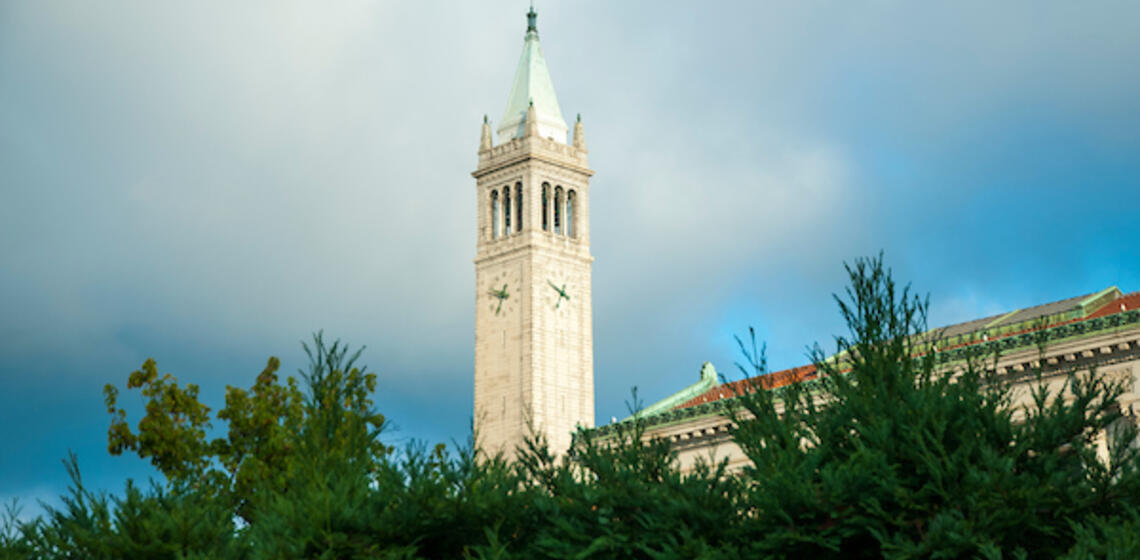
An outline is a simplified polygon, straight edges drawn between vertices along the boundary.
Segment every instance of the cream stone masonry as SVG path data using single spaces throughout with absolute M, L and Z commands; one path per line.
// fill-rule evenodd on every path
M 526 45 L 508 104 L 508 115 L 528 87 L 546 96 L 527 105 L 519 127 L 511 124 L 500 129 L 501 145 L 493 145 L 490 123 L 484 118 L 475 177 L 477 194 L 476 318 L 474 424 L 478 446 L 487 454 L 503 453 L 510 457 L 530 434 L 543 435 L 557 454 L 568 450 L 575 428 L 594 426 L 591 270 L 592 257 L 589 250 L 589 170 L 581 120 L 575 124 L 573 145 L 551 133 L 550 116 L 561 118 L 537 40 L 534 11 L 528 14 Z M 541 87 L 533 88 L 534 75 L 538 75 Z M 549 115 L 544 121 L 537 106 Z

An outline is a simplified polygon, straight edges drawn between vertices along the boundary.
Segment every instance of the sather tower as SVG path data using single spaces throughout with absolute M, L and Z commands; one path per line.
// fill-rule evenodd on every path
M 503 452 L 509 457 L 531 432 L 544 435 L 555 453 L 566 452 L 576 426 L 592 427 L 594 418 L 591 286 L 591 256 L 589 250 L 589 179 L 593 172 L 588 167 L 584 133 L 580 120 L 575 124 L 572 144 L 567 142 L 567 130 L 538 40 L 534 8 L 527 15 L 528 24 L 522 53 L 495 144 L 489 122 L 484 118 L 476 172 L 478 225 L 476 266 L 475 419 L 478 446 L 489 453 Z

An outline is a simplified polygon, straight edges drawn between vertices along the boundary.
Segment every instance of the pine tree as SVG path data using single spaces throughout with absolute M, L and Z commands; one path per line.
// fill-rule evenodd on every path
M 1074 527 L 1093 522 L 1095 515 L 1120 516 L 1136 505 L 1138 476 L 1134 427 L 1124 423 L 1116 401 L 1124 388 L 1092 373 L 1070 373 L 1062 392 L 1052 392 L 1040 381 L 1022 419 L 1016 418 L 1009 385 L 974 361 L 960 372 L 937 368 L 936 355 L 923 350 L 930 337 L 926 324 L 927 301 L 896 286 L 880 258 L 857 260 L 848 270 L 851 282 L 844 298 L 835 298 L 851 334 L 837 338 L 837 352 L 831 358 L 816 350 L 813 357 L 821 378 L 817 384 L 794 384 L 777 392 L 757 391 L 740 397 L 748 413 L 739 413 L 736 440 L 754 464 L 747 470 L 746 519 L 754 553 L 789 557 L 898 558 L 1016 557 L 1055 558 L 1068 551 L 1077 537 Z M 1115 427 L 1107 463 L 1097 456 L 1094 436 Z M 763 372 L 763 362 L 751 354 L 750 366 Z

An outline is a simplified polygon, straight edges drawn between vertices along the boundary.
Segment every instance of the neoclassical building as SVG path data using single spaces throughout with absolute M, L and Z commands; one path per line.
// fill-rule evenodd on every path
M 1119 402 L 1125 411 L 1134 411 L 1140 398 L 1136 382 L 1140 372 L 1140 291 L 1124 294 L 1115 285 L 1098 292 L 935 329 L 931 337 L 938 345 L 931 348 L 942 371 L 962 371 L 970 359 L 1012 381 L 1016 408 L 1029 403 L 1038 370 L 1053 393 L 1060 390 L 1068 374 L 1096 369 L 1097 373 L 1124 384 L 1126 390 Z M 673 443 L 683 470 L 689 468 L 698 460 L 728 460 L 731 469 L 745 465 L 748 460 L 730 438 L 731 422 L 726 412 L 737 403 L 739 393 L 758 389 L 773 390 L 791 383 L 813 383 L 817 378 L 816 367 L 808 364 L 751 379 L 722 384 L 710 363 L 702 367 L 699 381 L 644 409 L 638 416 L 647 424 L 646 438 L 663 438 Z M 631 422 L 632 418 L 593 430 L 601 437 L 613 432 L 621 422 Z M 1134 412 L 1129 421 L 1136 422 Z
M 491 453 L 511 451 L 532 433 L 543 434 L 556 452 L 567 451 L 578 428 L 592 429 L 600 437 L 614 432 L 616 424 L 594 428 L 593 368 L 589 202 L 590 171 L 581 119 L 576 120 L 572 136 L 561 112 L 539 42 L 534 8 L 528 14 L 523 49 L 502 119 L 494 135 L 490 121 L 484 118 L 476 171 L 477 214 L 475 375 L 474 422 L 478 446 Z M 1060 387 L 1068 373 L 1096 367 L 1099 372 L 1127 385 L 1120 405 L 1129 411 L 1138 401 L 1137 378 L 1140 373 L 1140 292 L 1125 294 L 1114 286 L 1098 292 L 940 328 L 938 347 L 931 347 L 944 371 L 961 370 L 971 356 L 997 356 L 988 365 L 1015 383 L 1015 395 L 1025 403 L 1037 370 L 1055 390 Z M 789 383 L 812 383 L 817 374 L 812 364 L 772 373 L 757 379 L 723 384 L 710 363 L 701 367 L 698 381 L 638 413 L 650 428 L 646 436 L 664 438 L 674 444 L 684 469 L 700 458 L 728 460 L 736 468 L 747 460 L 730 438 L 731 423 L 726 414 L 741 391 L 778 388 Z

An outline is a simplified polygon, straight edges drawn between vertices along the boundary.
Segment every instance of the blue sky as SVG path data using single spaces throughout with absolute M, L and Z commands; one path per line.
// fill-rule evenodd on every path
M 522 44 L 526 2 L 197 3 L 184 6 L 46 1 L 0 4 L 0 433 L 0 499 L 53 500 L 68 483 L 59 460 L 74 449 L 88 483 L 109 490 L 152 472 L 140 459 L 107 456 L 101 386 L 121 383 L 149 356 L 184 382 L 198 383 L 208 404 L 219 406 L 226 385 L 249 386 L 270 355 L 282 357 L 285 372 L 305 366 L 299 342 L 316 330 L 366 348 L 364 361 L 381 376 L 376 406 L 394 422 L 392 442 L 463 440 L 470 423 L 472 389 L 475 206 L 473 171 L 482 115 L 501 116 Z M 611 2 L 538 2 L 541 41 L 566 119 L 582 113 L 594 169 L 591 202 L 597 420 L 623 415 L 632 385 L 650 402 L 693 382 L 706 359 L 731 377 L 738 357 L 732 337 L 756 326 L 775 369 L 803 364 L 805 347 L 842 329 L 830 294 L 843 289 L 843 261 L 884 251 L 897 276 L 932 298 L 932 323 L 945 324 L 1116 286 L 1140 290 L 1140 72 L 1140 9 L 1132 2 L 771 3 Z

